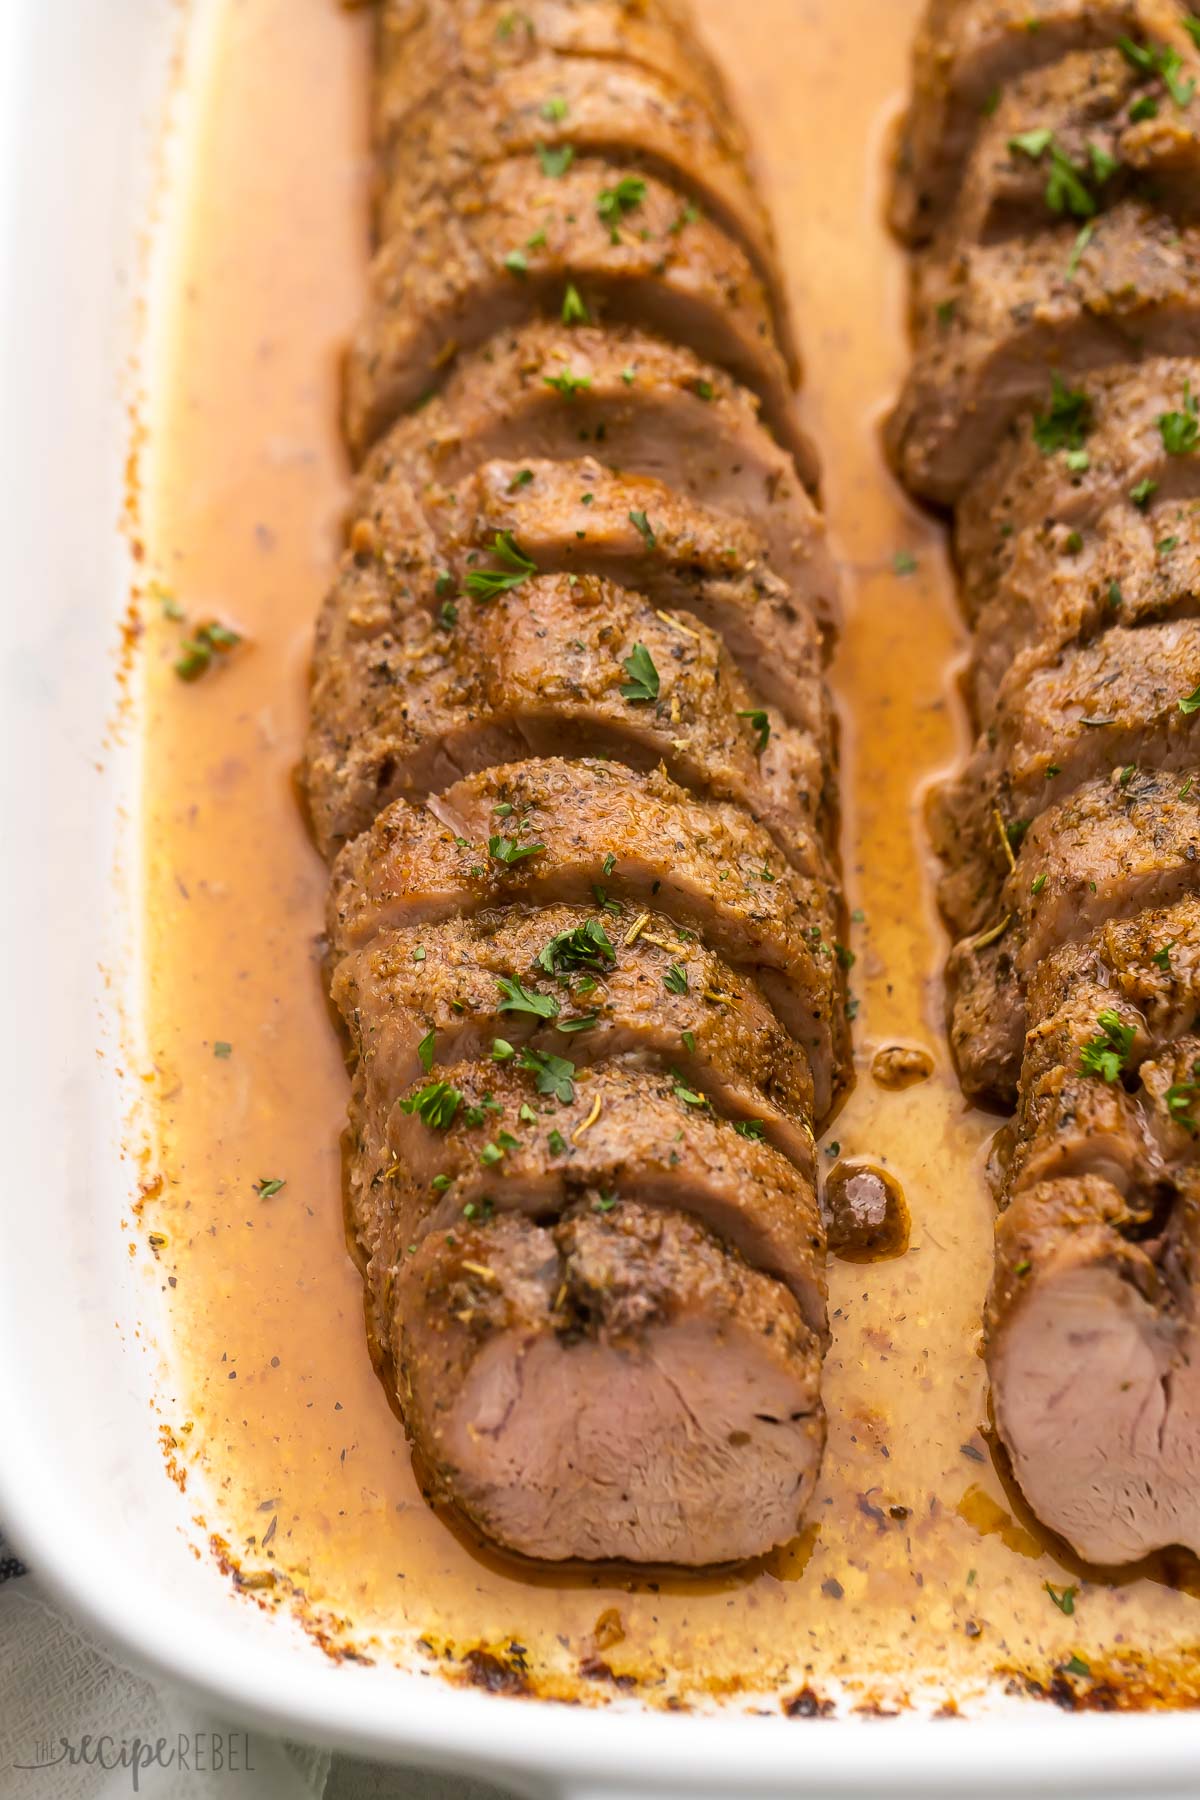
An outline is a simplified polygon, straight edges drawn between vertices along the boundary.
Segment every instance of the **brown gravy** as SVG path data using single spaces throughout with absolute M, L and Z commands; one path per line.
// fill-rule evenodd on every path
M 754 126 L 809 366 L 804 408 L 824 459 L 827 506 L 846 567 L 847 622 L 833 674 L 841 714 L 846 868 L 853 926 L 858 1086 L 828 1134 L 828 1158 L 868 1159 L 901 1183 L 912 1212 L 908 1254 L 865 1266 L 830 1263 L 834 1340 L 824 1383 L 832 1430 L 821 1489 L 802 1539 L 754 1568 L 700 1577 L 520 1568 L 480 1550 L 427 1506 L 365 1345 L 359 1280 L 343 1241 L 338 1155 L 347 1079 L 318 978 L 324 871 L 306 837 L 291 786 L 305 715 L 305 673 L 312 623 L 335 553 L 345 474 L 336 431 L 338 353 L 356 318 L 366 257 L 365 21 L 323 0 L 227 0 L 203 100 L 166 356 L 155 385 L 145 503 L 146 849 L 147 996 L 163 1177 L 139 1212 L 172 1292 L 179 1371 L 169 1447 L 229 1565 L 258 1602 L 292 1605 L 330 1652 L 434 1657 L 447 1672 L 605 1701 L 627 1675 L 650 1703 L 750 1691 L 822 1695 L 842 1681 L 863 1705 L 969 1695 L 999 1670 L 1102 1704 L 1187 1703 L 1197 1697 L 1200 1588 L 1191 1566 L 1160 1564 L 1110 1584 L 1069 1564 L 1024 1515 L 992 1464 L 978 1339 L 992 1237 L 981 1159 L 995 1121 L 965 1108 L 947 1061 L 938 981 L 942 954 L 921 827 L 921 788 L 965 748 L 953 672 L 963 641 L 939 527 L 913 511 L 882 467 L 876 424 L 905 367 L 904 266 L 880 221 L 885 131 L 904 88 L 918 0 L 756 0 L 752 9 L 703 0 L 697 10 Z M 178 609 L 236 627 L 246 640 L 192 685 L 177 679 Z M 908 1087 L 871 1080 L 873 1053 L 894 1044 L 929 1051 L 933 1074 Z

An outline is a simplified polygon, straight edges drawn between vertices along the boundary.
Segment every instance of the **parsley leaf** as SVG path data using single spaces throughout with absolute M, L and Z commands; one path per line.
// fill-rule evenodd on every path
M 1159 416 L 1158 423 L 1163 445 L 1168 454 L 1178 456 L 1190 454 L 1195 451 L 1200 440 L 1200 404 L 1191 393 L 1189 385 L 1185 384 L 1182 410 L 1170 411 Z
M 560 178 L 568 171 L 574 159 L 574 148 L 570 143 L 557 146 L 548 146 L 543 143 L 537 143 L 537 153 L 542 173 L 551 178 Z
M 622 666 L 629 679 L 619 687 L 622 696 L 631 703 L 651 702 L 658 698 L 660 690 L 660 678 L 652 657 L 641 642 L 635 644 L 630 655 L 623 660 Z
M 502 1012 L 524 1013 L 545 1019 L 556 1018 L 560 1010 L 558 1002 L 553 996 L 547 996 L 527 990 L 520 982 L 506 977 L 497 977 L 497 984 L 502 997 L 498 1010 Z
M 569 370 L 565 370 L 555 376 L 543 375 L 543 383 L 556 389 L 559 393 L 568 398 L 572 398 L 580 391 L 591 387 L 591 375 L 575 375 Z
M 522 860 L 543 852 L 546 846 L 539 842 L 529 845 L 520 845 L 517 840 L 501 835 L 494 835 L 488 839 L 488 851 L 493 860 L 506 866 L 510 866 Z
M 624 176 L 612 187 L 601 190 L 597 200 L 597 212 L 602 222 L 608 225 L 613 242 L 619 241 L 619 229 L 621 221 L 627 213 L 635 209 L 645 200 L 648 185 L 642 178 L 634 176 Z
M 568 283 L 564 295 L 561 311 L 562 322 L 567 325 L 590 323 L 590 314 L 578 290 L 573 283 Z
M 1126 1066 L 1136 1034 L 1135 1027 L 1123 1024 L 1118 1014 L 1113 1009 L 1105 1009 L 1096 1016 L 1101 1033 L 1081 1046 L 1079 1073 L 1098 1075 L 1108 1084 L 1116 1083 Z
M 468 594 L 479 601 L 487 601 L 506 591 L 513 589 L 538 572 L 535 563 L 522 553 L 509 530 L 496 532 L 493 543 L 493 552 L 502 567 L 471 571 L 466 577 L 464 585 Z
M 1080 451 L 1092 425 L 1092 404 L 1086 393 L 1080 389 L 1068 389 L 1055 371 L 1052 378 L 1052 393 L 1050 405 L 1046 413 L 1034 413 L 1033 434 L 1035 442 L 1045 456 L 1061 450 Z
M 761 755 L 765 749 L 769 740 L 771 728 L 768 714 L 764 709 L 739 709 L 736 716 L 748 720 L 753 730 L 757 733 L 756 754 Z
M 628 515 L 629 521 L 636 527 L 643 539 L 648 550 L 655 550 L 657 541 L 656 536 L 644 511 L 630 511 Z
M 541 950 L 536 959 L 537 964 L 549 974 L 560 975 L 575 969 L 602 969 L 606 963 L 616 964 L 616 953 L 602 923 L 596 919 L 588 919 L 582 926 L 556 934 Z
M 575 1064 L 569 1060 L 525 1047 L 519 1052 L 517 1062 L 519 1068 L 534 1075 L 538 1093 L 555 1096 L 562 1104 L 570 1104 L 574 1098 Z
M 453 1122 L 463 1101 L 462 1092 L 446 1081 L 442 1080 L 428 1085 L 400 1102 L 400 1109 L 407 1114 L 416 1114 L 428 1128 L 438 1130 L 446 1130 Z
M 674 994 L 682 994 L 688 991 L 688 978 L 686 968 L 679 964 L 673 963 L 669 967 L 663 977 L 663 986 L 670 992 Z

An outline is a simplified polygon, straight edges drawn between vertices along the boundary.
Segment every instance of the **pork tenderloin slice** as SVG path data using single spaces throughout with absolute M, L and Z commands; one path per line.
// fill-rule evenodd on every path
M 1091 529 L 1073 536 L 1062 527 L 1052 525 L 1022 532 L 1004 580 L 978 613 L 965 687 L 976 719 L 987 726 L 998 710 L 1011 706 L 1023 687 L 1067 652 L 1072 642 L 1088 642 L 1116 625 L 1130 630 L 1173 618 L 1194 619 L 1200 611 L 1200 501 L 1150 503 L 1140 510 L 1123 503 L 1108 510 Z
M 369 311 L 350 348 L 346 373 L 344 422 L 352 453 L 358 458 L 398 417 L 442 381 L 455 356 L 534 317 L 572 310 L 581 321 L 635 322 L 682 342 L 759 395 L 770 428 L 798 459 L 809 453 L 798 426 L 791 377 L 775 339 L 768 296 L 742 250 L 706 217 L 693 217 L 678 193 L 652 177 L 631 177 L 599 158 L 579 159 L 559 179 L 544 176 L 538 158 L 514 158 L 480 171 L 473 183 L 418 209 L 373 260 Z
M 790 1539 L 800 1527 L 813 1490 L 825 1434 L 819 1396 L 820 1344 L 782 1284 L 748 1267 L 690 1218 L 621 1202 L 607 1213 L 595 1213 L 596 1194 L 550 1229 L 510 1213 L 481 1228 L 428 1237 L 398 1274 L 393 1324 L 399 1395 L 410 1433 L 439 1490 L 494 1540 L 526 1556 L 702 1565 L 750 1558 Z
M 637 595 L 590 575 L 533 576 L 487 602 L 458 601 L 456 622 L 446 630 L 416 606 L 392 633 L 364 638 L 331 631 L 316 668 L 304 775 L 317 844 L 328 858 L 395 797 L 422 800 L 464 775 L 532 754 L 603 755 L 644 771 L 662 764 L 674 780 L 700 795 L 737 802 L 765 825 L 786 856 L 804 871 L 829 874 L 822 841 L 828 829 L 829 743 L 788 724 L 747 689 L 717 635 L 696 621 L 683 628 Z
M 365 944 L 382 930 L 472 915 L 495 906 L 598 903 L 619 906 L 623 932 L 652 909 L 698 935 L 735 969 L 757 979 L 785 1026 L 810 1055 L 817 1116 L 823 1117 L 843 1076 L 846 1032 L 843 983 L 834 949 L 836 899 L 826 882 L 803 876 L 784 860 L 764 830 L 733 805 L 697 802 L 659 772 L 641 776 L 613 764 L 549 758 L 495 769 L 460 781 L 430 803 L 437 812 L 397 800 L 341 852 L 333 868 L 329 901 L 329 935 L 338 956 Z
M 681 609 L 720 635 L 751 688 L 822 743 L 831 737 L 831 713 L 822 674 L 822 642 L 812 616 L 769 567 L 767 548 L 755 528 L 731 514 L 701 506 L 652 478 L 618 474 L 589 456 L 570 461 L 487 462 L 454 490 L 428 486 L 418 494 L 397 467 L 364 492 L 351 536 L 352 551 L 318 626 L 317 659 L 350 654 L 351 639 L 388 633 L 415 603 L 442 617 L 445 599 L 496 561 L 497 534 L 508 532 L 527 562 L 542 572 L 589 573 L 641 592 L 658 611 Z M 686 636 L 687 618 L 673 626 Z
M 1040 1018 L 1030 1009 L 1016 1115 L 998 1134 L 988 1164 L 993 1184 L 1006 1199 L 1043 1181 L 1094 1176 L 1106 1181 L 1136 1204 L 1136 1195 L 1150 1191 L 1164 1167 L 1138 1098 L 1122 1077 L 1133 1078 L 1150 1042 L 1142 1015 L 1100 979 L 1081 973 L 1073 988 L 1054 1014 Z M 1122 1065 L 1114 1049 L 1111 1059 L 1105 1052 L 1132 1032 Z
M 1183 357 L 1194 351 L 1200 322 L 1200 228 L 1179 228 L 1171 218 L 1128 200 L 1095 220 L 1090 240 L 1083 242 L 1074 221 L 1027 239 L 965 248 L 956 274 L 951 313 L 944 322 L 937 314 L 922 323 L 914 362 L 885 432 L 889 455 L 902 480 L 915 493 L 939 504 L 954 504 L 989 461 L 1017 416 L 1044 403 L 1049 368 L 1070 391 L 1094 371 L 1151 356 Z
M 1021 1194 L 998 1224 L 997 1265 L 987 1312 L 987 1359 L 996 1422 L 1024 1495 L 1038 1517 L 1091 1563 L 1121 1565 L 1173 1544 L 1200 1551 L 1200 1340 L 1195 1309 L 1200 1188 L 1194 1167 L 1181 1178 L 1170 1225 L 1157 1243 L 1136 1241 L 1145 1221 L 1118 1190 L 1096 1177 L 1042 1184 Z
M 580 1068 L 618 1058 L 648 1069 L 677 1069 L 682 1085 L 739 1125 L 762 1136 L 813 1179 L 812 1078 L 804 1053 L 782 1028 L 754 983 L 663 917 L 653 913 L 633 940 L 595 907 L 552 906 L 534 911 L 514 909 L 379 935 L 370 945 L 343 958 L 330 987 L 357 1053 L 368 1108 L 439 1070 L 443 1063 L 490 1057 L 497 1038 L 523 1049 L 565 1056 Z M 596 1023 L 586 1030 L 559 1031 L 560 1021 L 591 1017 Z
M 993 242 L 1044 229 L 1072 216 L 1078 225 L 1122 200 L 1140 196 L 1184 222 L 1195 222 L 1200 201 L 1200 104 L 1161 107 L 1162 79 L 1139 70 L 1118 50 L 1079 53 L 1023 76 L 1004 91 L 995 110 L 982 125 L 955 202 L 931 246 L 913 266 L 913 317 L 924 318 L 952 300 L 956 265 L 964 244 Z M 1139 111 L 1153 107 L 1154 117 L 1139 117 Z
M 1195 1172 L 1200 1165 L 1200 1037 L 1193 1031 L 1165 1047 L 1160 1055 L 1143 1062 L 1139 1071 L 1149 1124 L 1162 1162 L 1177 1177 L 1187 1170 Z
M 892 227 L 910 243 L 923 243 L 936 234 L 955 198 L 974 145 L 1007 85 L 1079 51 L 1112 46 L 1122 37 L 1168 45 L 1190 63 L 1195 57 L 1181 20 L 1185 9 L 1170 0 L 979 0 L 930 0 L 915 46 L 912 99 L 899 135 L 890 208 Z
M 1028 1005 L 1031 1027 L 1053 1016 L 1068 1004 L 1077 987 L 1097 984 L 1113 996 L 1107 1003 L 1137 1014 L 1151 1052 L 1187 1033 L 1200 1008 L 1200 895 L 1190 892 L 1170 906 L 1144 909 L 1127 919 L 1108 919 L 1082 942 L 1063 944 L 1040 963 L 1029 982 Z
M 599 1212 L 608 1213 L 617 1197 L 646 1208 L 685 1213 L 734 1250 L 752 1267 L 779 1279 L 791 1292 L 809 1329 L 824 1343 L 827 1332 L 823 1232 L 812 1181 L 770 1145 L 745 1138 L 707 1108 L 682 1097 L 691 1093 L 674 1074 L 614 1061 L 579 1069 L 554 1097 L 541 1094 L 536 1072 L 519 1067 L 519 1054 L 507 1062 L 440 1064 L 433 1078 L 460 1101 L 449 1124 L 428 1125 L 411 1106 L 430 1090 L 424 1076 L 417 1088 L 382 1094 L 363 1108 L 364 1124 L 350 1188 L 360 1237 L 378 1266 L 372 1283 L 383 1293 L 387 1271 L 396 1268 L 427 1233 L 441 1234 L 495 1213 L 518 1212 L 543 1222 L 600 1193 Z
M 962 772 L 931 792 L 928 815 L 934 847 L 945 865 L 938 896 L 950 929 L 960 934 L 976 928 L 1008 870 L 1008 838 L 1020 835 L 1041 812 L 1066 800 L 1081 784 L 1131 764 L 1166 772 L 1200 764 L 1200 706 L 1189 712 L 1180 705 L 1200 690 L 1200 620 L 1185 619 L 1129 630 L 1116 626 L 1092 644 L 1067 650 L 1053 664 L 1004 685 L 991 723 Z
M 496 458 L 522 462 L 574 460 L 586 454 L 629 476 L 647 476 L 759 535 L 771 569 L 827 627 L 837 622 L 837 579 L 820 514 L 797 478 L 795 465 L 761 423 L 755 397 L 690 351 L 629 326 L 590 327 L 536 319 L 457 359 L 442 389 L 417 412 L 399 421 L 372 451 L 358 479 L 351 517 L 370 512 L 372 489 L 400 476 L 418 495 L 433 484 L 451 492 L 482 464 Z M 802 463 L 806 480 L 816 489 L 816 456 L 809 445 Z
M 1104 923 L 1149 907 L 1167 906 L 1195 890 L 1200 849 L 1200 783 L 1194 770 L 1175 775 L 1154 771 L 1114 770 L 1111 777 L 1089 781 L 1069 800 L 1042 813 L 1028 829 L 999 899 L 997 923 L 955 945 L 946 969 L 951 1041 L 962 1084 L 970 1095 L 1012 1101 L 1017 1085 L 1021 1046 L 1026 1026 L 1024 991 L 1038 962 L 1064 943 L 1082 940 Z
M 1200 495 L 1200 456 L 1169 450 L 1161 422 L 1167 415 L 1188 413 L 1193 396 L 1200 396 L 1200 357 L 1155 357 L 1092 373 L 1066 397 L 1066 406 L 1075 408 L 1080 429 L 1077 448 L 1055 431 L 1055 396 L 1051 377 L 1043 371 L 1035 414 L 1014 419 L 992 459 L 965 490 L 956 511 L 954 544 L 968 615 L 976 620 L 984 606 L 1005 587 L 1030 542 L 1051 542 L 1065 555 L 1085 555 L 1094 530 L 1111 515 L 1119 515 L 1122 529 L 1136 531 L 1138 517 L 1166 502 L 1187 501 Z M 1067 425 L 1060 400 L 1057 422 Z
M 598 157 L 628 172 L 648 174 L 673 188 L 742 247 L 770 295 L 777 333 L 791 365 L 797 364 L 789 311 L 770 218 L 744 160 L 742 143 L 706 103 L 649 70 L 613 60 L 544 55 L 483 80 L 460 78 L 407 113 L 382 160 L 378 234 L 382 242 L 403 231 L 414 210 L 474 179 L 480 169 L 508 157 L 537 155 L 551 176 L 578 157 Z
M 377 148 L 384 150 L 412 111 L 460 80 L 489 81 L 530 61 L 557 56 L 630 64 L 651 72 L 673 88 L 707 105 L 737 142 L 743 141 L 721 74 L 696 34 L 689 9 L 673 0 L 540 0 L 516 10 L 501 0 L 455 0 L 454 6 L 430 5 L 428 0 L 384 0 L 378 19 L 372 99 L 373 132 Z

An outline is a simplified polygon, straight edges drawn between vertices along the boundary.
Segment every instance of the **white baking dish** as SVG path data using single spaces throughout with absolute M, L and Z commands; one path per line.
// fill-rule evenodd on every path
M 718 1794 L 1066 1794 L 1159 1796 L 1200 1792 L 1200 1721 L 1193 1716 L 1074 1716 L 1014 1702 L 965 1723 L 853 1718 L 818 1724 L 738 1715 L 666 1717 L 631 1708 L 581 1710 L 490 1697 L 382 1668 L 334 1666 L 282 1616 L 261 1614 L 236 1595 L 210 1559 L 193 1557 L 183 1527 L 194 1506 L 164 1479 L 153 1405 L 168 1367 L 155 1344 L 159 1297 L 118 1226 L 136 1187 L 136 1164 L 123 1158 L 136 1082 L 123 1053 L 137 1032 L 136 953 L 126 883 L 135 875 L 137 733 L 119 714 L 115 669 L 131 570 L 121 519 L 136 303 L 145 281 L 143 231 L 162 183 L 162 109 L 180 93 L 170 57 L 181 41 L 180 11 L 169 0 L 6 0 L 0 8 L 0 486 L 4 499 L 0 725 L 3 780 L 6 1214 L 0 1273 L 0 1517 L 47 1583 L 128 1657 L 192 1689 L 222 1713 L 377 1756 L 483 1772 L 532 1792 Z

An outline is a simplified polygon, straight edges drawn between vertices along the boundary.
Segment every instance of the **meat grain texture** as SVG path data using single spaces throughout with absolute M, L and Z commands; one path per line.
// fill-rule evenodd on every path
M 980 736 L 967 765 L 930 797 L 930 826 L 943 869 L 939 899 L 956 942 L 947 969 L 950 1039 L 967 1094 L 1016 1108 L 994 1142 L 990 1171 L 1000 1209 L 985 1335 L 996 1426 L 1029 1504 L 1088 1561 L 1119 1566 L 1176 1543 L 1200 1553 L 1200 985 L 1200 368 L 1195 357 L 1200 284 L 1195 227 L 1200 21 L 1180 0 L 931 1 L 916 50 L 913 100 L 898 145 L 892 220 L 913 245 L 914 365 L 886 432 L 895 466 L 916 494 L 950 506 L 965 608 L 975 633 L 965 689 Z
M 364 1277 L 369 1338 L 434 1494 L 499 1546 L 531 1557 L 701 1564 L 746 1559 L 787 1541 L 803 1524 L 825 1441 L 819 1377 L 828 1328 L 814 1136 L 849 1077 L 835 844 L 836 777 L 824 662 L 837 617 L 837 580 L 817 503 L 818 465 L 794 411 L 796 357 L 775 249 L 739 123 L 680 0 L 540 0 L 517 11 L 485 0 L 381 0 L 374 72 L 375 267 L 368 309 L 347 361 L 345 430 L 359 467 L 340 565 L 318 625 L 303 783 L 314 833 L 331 866 L 328 968 L 355 1066 L 346 1162 L 350 1240 Z

